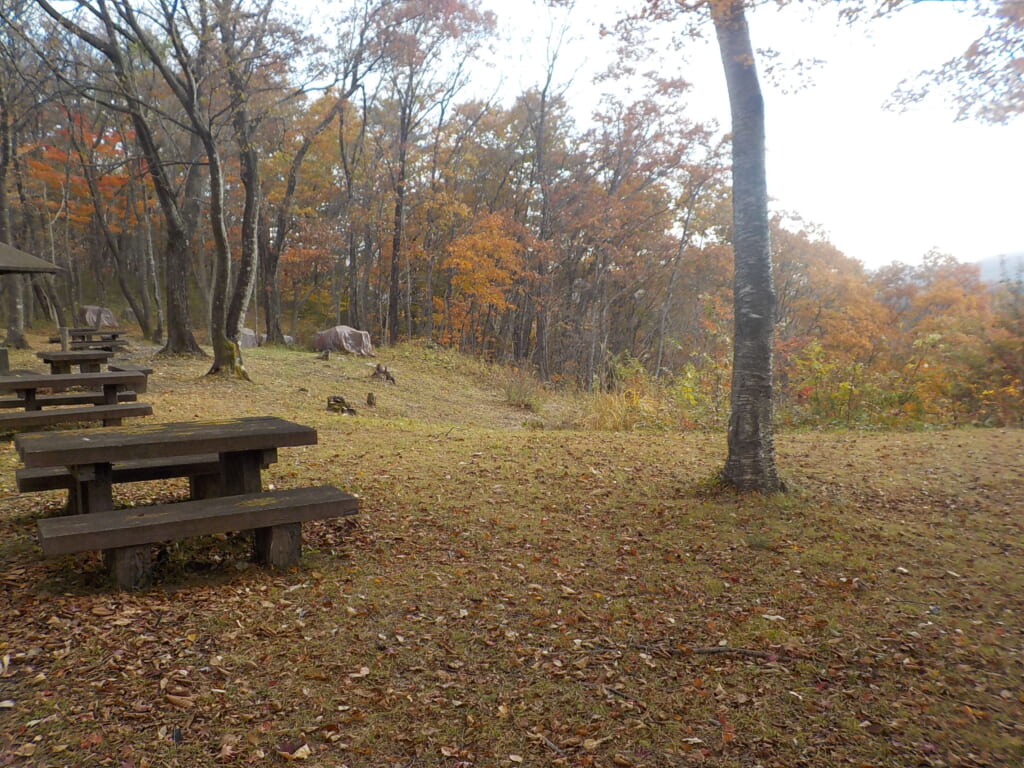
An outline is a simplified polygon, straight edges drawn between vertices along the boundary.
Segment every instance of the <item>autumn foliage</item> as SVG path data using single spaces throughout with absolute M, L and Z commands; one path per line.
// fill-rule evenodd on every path
M 641 414 L 608 419 L 613 423 L 667 428 L 721 426 L 728 400 L 732 346 L 732 239 L 727 144 L 714 128 L 692 120 L 686 109 L 686 83 L 652 73 L 634 76 L 631 91 L 611 89 L 586 121 L 574 110 L 571 91 L 557 87 L 558 55 L 554 53 L 546 82 L 481 98 L 469 78 L 470 66 L 492 32 L 494 19 L 471 0 L 455 2 L 343 4 L 333 26 L 339 37 L 329 45 L 283 19 L 222 15 L 209 22 L 277 40 L 245 85 L 251 138 L 259 156 L 259 266 L 245 321 L 278 340 L 282 331 L 306 342 L 317 329 L 344 322 L 380 338 L 425 339 L 536 374 L 542 382 L 609 394 Z M 939 252 L 873 271 L 838 250 L 813 225 L 780 212 L 772 224 L 776 292 L 776 412 L 783 425 L 883 426 L 1018 423 L 1022 414 L 1022 295 L 1012 267 L 1000 283 L 982 281 L 976 268 Z M 46 17 L 37 16 L 35 42 L 60 51 L 60 77 L 24 38 L 5 37 L 10 83 L 25 83 L 50 98 L 30 100 L 28 90 L 7 92 L 21 119 L 6 112 L 13 151 L 5 198 L 18 245 L 51 255 L 66 270 L 50 291 L 28 294 L 29 325 L 52 326 L 57 306 L 69 316 L 85 302 L 130 309 L 146 336 L 163 333 L 166 226 L 130 120 L 96 95 L 115 87 L 103 63 L 60 37 Z M 150 63 L 137 61 L 135 86 L 158 127 L 166 174 L 190 234 L 187 282 L 194 328 L 205 328 L 213 295 L 215 241 L 205 215 L 210 193 L 188 198 L 189 174 L 206 174 L 206 161 Z M 227 120 L 232 69 L 213 63 L 207 71 L 211 114 L 225 179 L 225 227 L 236 274 L 244 237 L 242 152 Z M 334 71 L 335 85 L 305 90 L 295 80 L 320 81 Z M 307 51 L 308 59 L 287 56 L 289 45 Z

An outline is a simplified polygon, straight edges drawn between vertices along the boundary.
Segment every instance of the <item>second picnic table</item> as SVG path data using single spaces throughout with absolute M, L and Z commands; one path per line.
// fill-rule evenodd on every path
M 59 343 L 64 351 L 73 351 L 95 349 L 106 349 L 111 351 L 127 347 L 127 342 L 122 337 L 125 332 L 120 329 L 78 328 L 60 328 L 57 335 L 49 338 L 49 343 Z
M 71 366 L 77 365 L 81 373 L 94 372 L 99 372 L 104 364 L 115 354 L 109 350 L 96 349 L 96 350 L 54 351 L 42 351 L 35 353 L 39 359 L 50 366 L 52 374 L 64 374 L 71 373 Z
M 149 404 L 135 402 L 137 394 L 146 391 L 148 377 L 140 371 L 56 374 L 30 373 L 0 376 L 0 395 L 15 393 L 16 397 L 0 397 L 0 430 L 12 430 L 61 424 L 100 421 L 105 425 L 120 425 L 122 418 L 151 415 L 152 409 Z

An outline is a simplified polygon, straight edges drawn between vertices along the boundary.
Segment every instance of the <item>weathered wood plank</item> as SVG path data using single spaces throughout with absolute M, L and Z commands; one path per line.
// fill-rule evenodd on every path
M 141 372 L 148 375 L 153 373 L 153 368 L 151 367 L 137 364 L 118 362 L 108 364 L 108 370 L 114 372 Z
M 25 466 L 41 466 L 87 464 L 97 462 L 115 462 L 198 453 L 222 453 L 317 444 L 316 429 L 274 417 L 244 417 L 224 420 L 141 425 L 108 430 L 70 430 L 59 433 L 26 433 L 15 436 L 15 446 Z
M 100 392 L 85 392 L 81 393 L 46 395 L 36 395 L 33 401 L 36 405 L 43 407 L 50 407 L 74 405 L 98 405 L 106 403 L 105 394 Z M 6 397 L 0 399 L 0 409 L 26 408 L 27 401 L 22 397 Z M 118 402 L 136 402 L 138 398 L 137 392 L 129 390 L 118 390 L 117 395 Z
M 94 550 L 122 548 L 230 531 L 256 529 L 320 519 L 353 515 L 358 512 L 358 498 L 330 486 L 319 486 L 182 502 L 72 516 L 40 519 L 37 523 L 40 545 L 47 556 Z
M 116 484 L 201 475 L 220 475 L 220 463 L 219 456 L 215 454 L 198 455 L 133 461 L 112 465 L 112 482 Z M 71 474 L 65 467 L 23 468 L 16 469 L 15 476 L 19 492 L 34 492 L 70 488 L 75 484 Z
M 112 372 L 54 374 L 39 373 L 0 377 L 0 392 L 15 392 L 30 389 L 45 389 L 51 391 L 63 391 L 79 387 L 89 389 L 96 389 L 108 386 L 121 386 L 139 393 L 145 392 L 147 385 L 147 375 L 139 371 L 130 371 Z
M 0 413 L 0 431 L 22 429 L 30 427 L 49 426 L 70 423 L 84 423 L 102 421 L 105 425 L 119 423 L 122 418 L 148 416 L 152 414 L 152 406 L 147 403 L 118 403 L 100 405 Z

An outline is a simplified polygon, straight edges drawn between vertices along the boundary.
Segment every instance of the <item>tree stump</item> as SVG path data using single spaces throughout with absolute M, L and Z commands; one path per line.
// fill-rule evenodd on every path
M 391 373 L 386 366 L 377 363 L 371 376 L 372 378 L 383 381 L 387 383 L 397 384 L 395 377 Z
M 347 415 L 356 415 L 356 411 L 347 402 L 343 396 L 337 395 L 332 395 L 327 398 L 327 410 L 330 411 L 343 413 Z

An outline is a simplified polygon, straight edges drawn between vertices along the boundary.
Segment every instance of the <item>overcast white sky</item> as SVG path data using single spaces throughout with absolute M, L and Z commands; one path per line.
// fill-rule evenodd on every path
M 813 71 L 813 85 L 793 92 L 764 81 L 767 117 L 769 191 L 776 209 L 792 211 L 823 228 L 838 248 L 872 268 L 894 261 L 916 263 L 933 247 L 968 262 L 1004 253 L 1024 251 L 1024 125 L 996 126 L 954 121 L 954 110 L 936 98 L 901 115 L 883 109 L 883 104 L 901 79 L 938 65 L 964 50 L 985 26 L 956 11 L 954 2 L 922 3 L 884 21 L 852 29 L 838 25 L 833 14 L 821 11 L 813 20 L 798 8 L 779 12 L 773 8 L 758 10 L 749 18 L 754 46 L 777 49 L 785 59 L 818 58 L 827 62 Z M 578 99 L 582 115 L 587 114 L 597 94 L 588 84 L 592 72 L 602 69 L 613 52 L 610 42 L 597 37 L 595 19 L 611 25 L 624 2 L 588 0 L 572 16 L 575 41 L 562 55 L 557 80 L 573 80 L 569 99 Z M 484 0 L 498 15 L 503 31 L 514 39 L 511 67 L 503 70 L 510 90 L 525 88 L 541 76 L 550 17 L 544 6 L 524 0 Z M 729 122 L 725 85 L 712 34 L 703 51 L 695 47 L 689 65 L 680 61 L 680 74 L 696 85 L 691 100 L 695 115 L 715 119 L 726 130 Z

